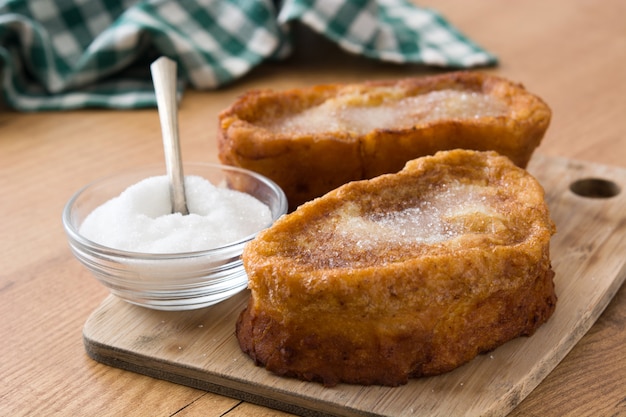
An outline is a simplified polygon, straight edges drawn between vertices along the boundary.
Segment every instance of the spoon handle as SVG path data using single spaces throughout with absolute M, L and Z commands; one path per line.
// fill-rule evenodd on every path
M 188 214 L 185 194 L 184 179 L 178 129 L 178 115 L 176 81 L 177 64 L 172 60 L 163 56 L 152 63 L 150 67 L 155 89 L 158 110 L 161 126 L 167 173 L 169 178 L 172 207 L 174 213 Z

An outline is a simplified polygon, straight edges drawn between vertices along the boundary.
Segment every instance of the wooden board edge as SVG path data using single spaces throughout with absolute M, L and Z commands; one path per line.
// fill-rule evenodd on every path
M 234 381 L 224 384 L 225 380 L 213 382 L 207 379 L 202 371 L 192 368 L 186 367 L 187 373 L 197 375 L 195 377 L 176 372 L 183 365 L 177 364 L 169 364 L 164 361 L 160 361 L 161 367 L 157 368 L 153 366 L 142 366 L 139 362 L 153 363 L 154 359 L 109 346 L 96 341 L 83 332 L 83 344 L 88 357 L 99 363 L 150 377 L 209 392 L 242 401 L 274 409 L 303 417 L 337 417 L 337 409 L 324 411 L 318 408 L 322 403 L 315 404 L 311 403 L 305 406 L 295 404 L 286 399 L 290 397 L 274 399 L 269 396 L 261 394 L 256 394 L 247 389 L 245 384 Z M 342 416 L 351 417 L 376 417 L 378 414 L 363 413 L 358 410 L 351 410 L 342 406 Z M 346 415 L 345 411 L 350 411 Z
M 513 411 L 518 405 L 522 403 L 527 396 L 561 363 L 593 326 L 603 313 L 622 286 L 626 281 L 626 263 L 611 284 L 602 295 L 596 309 L 592 310 L 590 314 L 580 320 L 580 325 L 577 330 L 561 340 L 561 349 L 557 348 L 552 356 L 544 358 L 544 361 L 535 365 L 536 370 L 529 373 L 531 376 L 532 383 L 519 383 L 512 387 L 504 397 L 512 400 L 507 404 L 508 410 L 502 410 L 502 414 L 496 410 L 492 413 L 481 414 L 479 417 L 504 417 Z
M 275 399 L 271 396 L 253 392 L 245 383 L 217 378 L 212 382 L 203 371 L 192 367 L 184 367 L 188 375 L 184 375 L 180 372 L 181 364 L 170 364 L 165 361 L 159 361 L 160 367 L 153 367 L 154 359 L 101 343 L 89 337 L 86 325 L 83 331 L 83 342 L 87 355 L 93 360 L 102 364 L 201 390 L 304 417 L 330 417 L 340 415 L 344 417 L 382 417 L 377 413 L 369 413 L 358 410 L 330 405 L 327 410 L 319 410 L 320 403 L 314 404 L 313 400 L 302 397 L 287 396 Z M 570 334 L 568 338 L 562 340 L 562 349 L 555 349 L 555 354 L 536 365 L 531 378 L 532 383 L 520 383 L 514 385 L 501 397 L 507 401 L 498 403 L 497 406 L 476 417 L 502 417 L 507 415 L 519 405 L 559 364 L 585 335 L 602 314 L 626 280 L 626 264 L 620 271 L 618 276 L 606 290 L 593 313 L 582 320 L 584 322 L 575 333 Z M 300 405 L 293 402 L 294 397 L 304 403 Z M 110 294 L 102 303 L 106 303 L 107 299 L 115 296 Z M 145 367 L 140 363 L 146 363 Z

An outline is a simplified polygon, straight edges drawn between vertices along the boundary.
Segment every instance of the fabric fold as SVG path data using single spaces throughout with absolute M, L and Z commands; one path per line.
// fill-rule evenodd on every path
M 404 0 L 354 0 L 336 1 L 286 0 L 280 3 L 269 0 L 91 0 L 85 3 L 74 0 L 0 1 L 0 76 L 3 100 L 12 108 L 23 111 L 56 110 L 92 107 L 115 108 L 136 108 L 157 106 L 148 65 L 163 54 L 178 62 L 181 88 L 190 87 L 201 90 L 214 89 L 235 81 L 266 60 L 286 58 L 292 51 L 290 24 L 301 22 L 349 52 L 384 61 L 464 68 L 497 64 L 497 58 L 464 36 L 435 11 L 418 7 Z

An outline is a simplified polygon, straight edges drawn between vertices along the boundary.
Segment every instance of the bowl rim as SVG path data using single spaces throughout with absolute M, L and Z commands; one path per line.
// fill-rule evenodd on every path
M 91 251 L 105 255 L 134 260 L 170 260 L 196 258 L 210 256 L 214 257 L 223 254 L 231 254 L 237 247 L 246 243 L 254 238 L 262 229 L 231 243 L 214 248 L 197 251 L 191 251 L 171 253 L 154 253 L 122 250 L 100 244 L 82 236 L 74 225 L 71 216 L 72 208 L 77 199 L 88 189 L 96 185 L 123 175 L 156 169 L 161 169 L 166 176 L 165 168 L 158 164 L 150 164 L 136 167 L 132 169 L 107 175 L 91 181 L 74 192 L 64 206 L 62 213 L 62 223 L 72 245 L 77 244 Z M 288 207 L 287 197 L 282 189 L 277 183 L 261 174 L 244 168 L 217 163 L 205 162 L 184 162 L 183 168 L 190 166 L 208 168 L 240 173 L 253 177 L 263 183 L 276 192 L 280 205 L 276 215 L 272 214 L 272 221 L 267 227 L 271 226 L 278 218 L 287 213 Z

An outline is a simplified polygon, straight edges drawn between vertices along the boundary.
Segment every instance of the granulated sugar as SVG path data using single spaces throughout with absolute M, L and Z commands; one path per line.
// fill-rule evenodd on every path
M 490 95 L 478 92 L 451 90 L 435 91 L 399 99 L 389 99 L 375 105 L 370 105 L 364 102 L 352 102 L 347 98 L 339 97 L 328 100 L 317 106 L 309 108 L 299 113 L 278 120 L 274 120 L 265 127 L 277 133 L 292 134 L 306 134 L 338 131 L 343 130 L 363 135 L 376 129 L 403 129 L 424 123 L 445 119 L 473 119 L 481 117 L 497 117 L 507 113 L 507 105 L 503 101 Z
M 450 183 L 443 186 L 441 190 L 413 206 L 397 211 L 391 211 L 379 216 L 364 216 L 358 215 L 358 210 L 355 205 L 346 204 L 340 212 L 340 219 L 336 225 L 336 230 L 343 240 L 355 242 L 356 248 L 360 250 L 371 250 L 377 247 L 385 247 L 415 243 L 420 244 L 431 244 L 450 240 L 469 231 L 461 224 L 451 221 L 462 216 L 477 213 L 489 218 L 498 216 L 494 208 L 488 204 L 481 192 L 481 187 L 467 184 Z
M 157 176 L 144 179 L 128 188 L 117 197 L 110 200 L 97 208 L 85 219 L 80 228 L 80 234 L 96 243 L 120 250 L 148 253 L 180 253 L 211 249 L 235 242 L 255 233 L 271 223 L 271 212 L 267 206 L 248 194 L 228 189 L 218 188 L 205 179 L 197 176 L 185 176 L 185 182 L 187 205 L 190 214 L 184 216 L 179 213 L 171 213 L 172 209 L 169 191 L 169 182 L 167 176 Z

